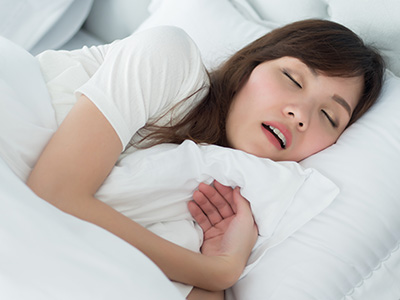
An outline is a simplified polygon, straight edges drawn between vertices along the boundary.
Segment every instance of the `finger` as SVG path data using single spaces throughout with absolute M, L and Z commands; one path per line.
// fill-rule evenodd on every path
M 201 209 L 209 220 L 212 225 L 214 225 L 222 221 L 222 219 L 223 219 L 218 210 L 212 203 L 209 199 L 202 191 L 198 190 L 196 191 L 195 191 L 193 195 L 193 199 Z
M 198 205 L 193 201 L 189 201 L 188 204 L 188 209 L 192 216 L 202 229 L 204 233 L 205 232 L 211 228 L 212 226 L 208 219 L 205 215 L 204 213 Z
M 224 197 L 229 204 L 231 206 L 232 206 L 234 202 L 233 197 L 233 188 L 229 186 L 226 186 L 216 181 L 213 182 L 215 189 L 220 193 L 222 197 Z
M 234 214 L 230 204 L 217 190 L 217 189 L 212 186 L 204 184 L 200 184 L 199 186 L 199 190 L 209 201 L 218 212 L 221 217 L 222 218 L 220 219 L 229 217 L 233 215 Z M 229 195 L 229 188 L 230 190 L 231 195 L 227 196 L 231 199 L 233 197 L 232 194 L 232 189 L 221 185 L 224 193 Z

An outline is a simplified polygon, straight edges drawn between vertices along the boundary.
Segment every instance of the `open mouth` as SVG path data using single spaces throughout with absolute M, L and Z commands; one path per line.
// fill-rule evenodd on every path
M 268 125 L 263 123 L 262 126 L 273 134 L 280 144 L 282 149 L 285 149 L 287 144 L 287 142 L 286 138 L 282 132 L 277 128 L 273 127 L 274 126 Z

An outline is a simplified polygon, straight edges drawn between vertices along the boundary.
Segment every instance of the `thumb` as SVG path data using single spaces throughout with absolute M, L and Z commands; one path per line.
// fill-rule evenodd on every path
M 235 214 L 242 212 L 246 210 L 251 210 L 250 208 L 250 204 L 240 193 L 240 188 L 238 187 L 236 187 L 233 192 L 233 203 L 234 205 L 233 210 Z

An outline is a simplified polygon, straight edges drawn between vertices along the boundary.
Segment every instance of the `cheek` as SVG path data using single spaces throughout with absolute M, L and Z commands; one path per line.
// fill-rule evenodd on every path
M 275 96 L 280 93 L 283 89 L 279 82 L 274 78 L 270 76 L 267 74 L 257 74 L 257 76 L 255 76 L 249 79 L 247 87 L 247 91 L 253 95 L 260 98 L 266 97 L 270 97 L 271 98 Z
M 337 138 L 336 136 L 332 136 L 318 129 L 313 132 L 308 132 L 308 135 L 306 139 L 304 139 L 302 148 L 303 155 L 307 157 L 311 155 L 319 152 L 332 145 L 336 142 Z

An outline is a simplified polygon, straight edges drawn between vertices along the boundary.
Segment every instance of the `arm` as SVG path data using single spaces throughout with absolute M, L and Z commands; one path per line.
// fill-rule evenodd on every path
M 248 245 L 254 245 L 258 232 L 255 223 L 245 214 L 251 214 L 249 204 L 246 199 L 241 196 L 238 188 L 233 189 L 214 181 L 214 185 L 210 186 L 203 183 L 200 184 L 198 189 L 193 196 L 193 201 L 189 202 L 188 207 L 191 213 L 203 230 L 204 234 L 204 241 L 201 249 L 203 254 L 208 255 L 218 255 L 226 244 L 243 242 L 242 246 L 247 244 L 246 237 L 250 238 L 253 242 Z M 220 291 L 212 292 L 196 288 L 195 287 L 189 295 L 188 299 L 224 299 L 224 291 Z M 247 261 L 247 257 L 243 255 L 244 260 L 236 263 L 243 264 L 243 269 Z M 252 228 L 253 230 L 242 231 L 246 228 Z M 250 254 L 251 247 L 246 250 Z M 248 225 L 242 224 L 248 222 Z M 236 250 L 241 249 L 238 246 Z M 231 231 L 232 227 L 235 230 Z
M 205 300 L 203 299 L 212 300 L 223 300 L 224 298 L 224 291 L 217 291 L 213 292 L 201 289 L 194 287 L 186 299 L 191 300 Z
M 231 285 L 236 281 L 242 270 L 242 266 L 235 263 L 238 258 L 239 253 L 226 251 L 218 256 L 206 256 L 192 252 L 169 242 L 155 235 L 94 197 L 94 194 L 112 169 L 122 150 L 122 145 L 118 136 L 110 124 L 92 102 L 84 96 L 81 96 L 42 153 L 27 182 L 28 186 L 39 196 L 64 211 L 77 217 L 95 224 L 107 230 L 123 239 L 137 248 L 155 262 L 170 279 L 192 285 L 208 289 L 222 289 Z

